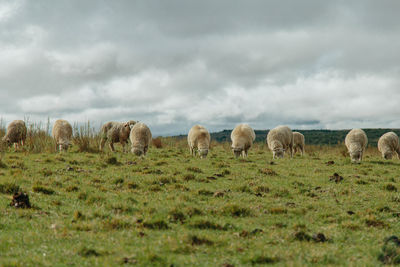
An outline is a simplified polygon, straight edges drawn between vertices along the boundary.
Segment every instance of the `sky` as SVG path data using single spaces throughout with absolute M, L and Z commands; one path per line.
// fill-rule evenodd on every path
M 44 122 L 64 118 L 75 124 L 90 121 L 93 126 L 109 121 L 138 120 L 147 124 L 155 135 L 186 134 L 193 124 L 205 125 L 211 132 L 234 128 L 238 123 L 247 123 L 255 129 L 269 129 L 279 125 L 287 125 L 294 129 L 346 129 L 358 127 L 367 128 L 400 128 L 400 0 L 354 0 L 350 1 L 288 0 L 273 1 L 265 0 L 201 0 L 117 0 L 113 1 L 89 0 L 42 0 L 38 1 L 0 0 L 0 116 L 5 124 L 15 119 L 27 119 L 31 122 Z

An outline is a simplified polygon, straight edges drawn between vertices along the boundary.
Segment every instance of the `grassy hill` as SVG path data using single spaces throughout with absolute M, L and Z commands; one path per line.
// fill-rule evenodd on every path
M 138 158 L 130 153 L 122 153 L 119 144 L 116 152 L 93 153 L 79 152 L 80 148 L 76 143 L 68 153 L 46 152 L 46 147 L 41 152 L 7 149 L 0 156 L 0 266 L 117 266 L 121 265 L 150 266 L 251 266 L 275 263 L 279 266 L 379 266 L 383 261 L 390 263 L 398 251 L 390 257 L 380 256 L 384 238 L 399 234 L 399 160 L 384 161 L 375 148 L 368 148 L 364 160 L 360 165 L 351 164 L 340 146 L 308 146 L 306 155 L 302 157 L 286 158 L 272 162 L 272 155 L 261 142 L 251 148 L 248 159 L 234 159 L 227 143 L 215 143 L 207 159 L 189 156 L 186 141 L 167 139 L 160 150 L 152 146 L 146 158 Z M 31 207 L 26 209 L 10 206 L 12 192 L 25 191 L 29 196 Z
M 298 131 L 304 134 L 306 140 L 306 144 L 311 145 L 336 145 L 340 143 L 344 142 L 345 137 L 349 130 L 292 130 L 294 131 Z M 379 128 L 375 129 L 364 129 L 368 137 L 370 146 L 377 146 L 377 142 L 380 136 L 389 131 L 393 131 L 400 136 L 400 129 L 386 129 Z M 230 142 L 230 135 L 232 130 L 223 130 L 223 131 L 211 133 L 211 139 L 220 142 Z M 267 134 L 270 130 L 255 130 L 256 136 L 256 142 L 264 142 Z M 178 137 L 184 138 L 185 136 L 182 135 Z

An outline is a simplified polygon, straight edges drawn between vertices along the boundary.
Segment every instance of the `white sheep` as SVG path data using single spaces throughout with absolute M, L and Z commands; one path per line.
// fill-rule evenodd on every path
M 296 153 L 298 149 L 300 150 L 302 157 L 305 151 L 305 139 L 304 135 L 298 132 L 293 132 L 293 154 L 297 154 Z
M 345 144 L 347 148 L 350 155 L 351 161 L 354 163 L 359 162 L 357 163 L 361 162 L 368 140 L 367 136 L 363 130 L 361 129 L 352 129 L 346 136 L 345 140 Z
M 231 148 L 236 158 L 242 155 L 243 158 L 248 156 L 248 151 L 251 147 L 256 136 L 254 130 L 247 124 L 238 124 L 234 129 L 231 134 L 231 138 L 232 144 Z
M 131 120 L 127 122 L 113 122 L 115 121 L 105 123 L 102 127 L 100 131 L 101 140 L 99 149 L 102 151 L 107 140 L 108 142 L 109 140 L 109 146 L 111 151 L 115 151 L 114 147 L 114 143 L 118 143 L 119 142 L 122 146 L 124 153 L 125 151 L 125 145 L 128 141 L 131 129 L 136 123 L 135 121 Z
M 382 153 L 382 157 L 385 159 L 392 159 L 393 155 L 397 154 L 398 157 L 400 154 L 400 152 L 399 139 L 396 133 L 392 132 L 389 132 L 384 134 L 379 138 L 378 143 L 378 150 Z
M 69 146 L 71 145 L 72 133 L 72 127 L 68 121 L 59 119 L 54 123 L 52 131 L 52 136 L 55 141 L 55 146 L 56 152 L 58 148 L 59 150 L 60 151 L 65 150 L 67 151 Z
M 132 128 L 130 132 L 130 136 L 129 136 L 131 143 L 131 152 L 138 156 L 145 156 L 147 152 L 149 146 L 152 139 L 152 135 L 150 130 L 146 124 L 142 123 L 136 123 Z
M 190 130 L 188 134 L 188 143 L 190 150 L 191 155 L 195 155 L 196 153 L 195 149 L 197 149 L 199 154 L 201 158 L 206 158 L 208 153 L 210 142 L 210 135 L 207 129 L 204 127 L 200 125 L 194 125 Z
M 273 153 L 273 159 L 278 158 L 283 158 L 284 156 L 285 151 L 289 151 L 291 158 L 293 157 L 293 134 L 290 128 L 286 126 L 277 126 L 276 128 L 272 129 L 268 132 L 266 140 L 269 148 Z
M 6 143 L 8 146 L 12 144 L 14 144 L 14 148 L 17 149 L 21 143 L 22 147 L 23 146 L 25 142 L 27 134 L 27 129 L 24 121 L 20 120 L 14 120 L 8 125 L 6 134 L 2 139 L 2 141 Z

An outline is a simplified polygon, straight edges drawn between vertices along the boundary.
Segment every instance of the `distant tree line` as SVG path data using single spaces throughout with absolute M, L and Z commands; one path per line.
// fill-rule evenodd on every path
M 346 135 L 350 130 L 292 130 L 300 132 L 305 136 L 306 144 L 311 145 L 335 145 L 343 143 Z M 369 146 L 377 146 L 378 139 L 385 133 L 391 131 L 395 132 L 396 134 L 400 136 L 400 129 L 388 129 L 378 128 L 376 129 L 363 129 L 366 133 L 368 137 L 368 142 Z M 211 133 L 211 140 L 219 142 L 230 142 L 230 135 L 232 130 L 223 130 L 223 131 Z M 269 130 L 255 130 L 256 136 L 256 142 L 265 142 L 266 135 L 268 134 Z M 184 135 L 177 136 L 181 138 L 187 137 Z

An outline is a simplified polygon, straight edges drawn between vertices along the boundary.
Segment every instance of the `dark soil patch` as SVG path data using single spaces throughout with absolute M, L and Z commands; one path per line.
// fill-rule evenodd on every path
M 343 179 L 344 178 L 337 173 L 334 173 L 332 177 L 331 175 L 329 179 L 331 181 L 335 181 L 333 182 L 338 183 L 342 181 Z
M 10 204 L 10 206 L 12 206 L 18 208 L 31 208 L 31 203 L 30 205 L 29 197 L 26 193 L 20 192 L 13 194 L 12 200 Z

